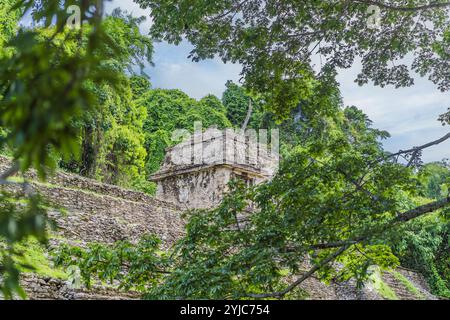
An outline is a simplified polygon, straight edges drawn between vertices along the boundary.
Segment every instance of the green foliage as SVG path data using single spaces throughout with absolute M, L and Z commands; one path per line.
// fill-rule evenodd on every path
M 144 173 L 143 169 L 145 162 L 146 152 L 144 146 L 144 138 L 143 134 L 135 132 L 132 126 L 113 125 L 104 136 L 104 144 L 100 150 L 97 161 L 104 161 L 104 163 L 99 163 L 99 171 L 98 175 L 101 176 L 101 180 L 109 183 L 127 186 L 132 186 L 133 182 L 138 180 Z
M 211 95 L 197 101 L 177 90 L 151 90 L 148 79 L 134 75 L 132 68 L 151 61 L 152 41 L 138 32 L 141 21 L 119 11 L 103 20 L 97 1 L 17 1 L 17 8 L 32 9 L 34 19 L 42 27 L 16 30 L 19 11 L 8 13 L 12 2 L 3 0 L 0 12 L 0 121 L 1 132 L 0 147 L 12 151 L 14 166 L 0 178 L 0 183 L 13 183 L 23 187 L 25 195 L 2 193 L 0 197 L 0 235 L 5 245 L 0 248 L 1 291 L 9 299 L 14 292 L 25 295 L 18 284 L 20 270 L 30 270 L 26 264 L 43 263 L 39 255 L 30 255 L 21 246 L 31 235 L 41 242 L 45 242 L 46 206 L 40 197 L 28 192 L 26 181 L 5 180 L 20 169 L 36 168 L 42 179 L 59 158 L 62 167 L 104 181 L 152 192 L 155 187 L 144 178 L 158 169 L 164 154 L 164 148 L 173 144 L 172 133 L 176 128 L 192 131 L 194 121 L 203 121 L 203 129 L 215 124 L 219 127 L 240 126 L 247 111 L 249 97 L 253 98 L 255 109 L 250 125 L 272 127 L 280 120 L 288 133 L 284 138 L 285 158 L 276 177 L 266 184 L 248 189 L 236 181 L 219 207 L 209 210 L 188 212 L 187 234 L 168 255 L 159 252 L 159 239 L 148 237 L 136 244 L 121 242 L 111 246 L 94 244 L 86 249 L 63 247 L 58 256 L 58 263 L 65 266 L 78 265 L 88 286 L 96 277 L 103 281 L 118 281 L 122 287 L 141 291 L 149 298 L 281 298 L 296 295 L 286 285 L 302 271 L 302 262 L 308 259 L 321 280 L 357 278 L 358 284 L 368 278 L 370 265 L 392 268 L 400 261 L 423 270 L 439 295 L 448 296 L 448 210 L 404 224 L 427 212 L 426 208 L 401 216 L 406 211 L 418 206 L 417 195 L 448 199 L 448 178 L 441 168 L 429 166 L 417 177 L 412 169 L 397 163 L 382 149 L 381 140 L 389 134 L 372 128 L 370 120 L 356 107 L 343 108 L 336 80 L 337 68 L 349 68 L 358 56 L 362 61 L 362 70 L 356 79 L 360 85 L 373 80 L 376 85 L 408 86 L 413 82 L 405 65 L 394 63 L 412 52 L 414 60 L 411 69 L 427 76 L 444 91 L 449 89 L 448 30 L 448 5 L 436 7 L 424 14 L 421 8 L 399 9 L 395 0 L 384 6 L 382 30 L 370 30 L 366 27 L 367 5 L 359 2 L 330 3 L 322 1 L 179 1 L 176 6 L 170 0 L 137 0 L 142 6 L 151 8 L 153 36 L 177 43 L 185 36 L 195 47 L 191 56 L 195 61 L 219 55 L 223 60 L 242 63 L 245 90 L 229 82 L 222 102 Z M 65 5 L 81 5 L 82 28 L 70 30 L 65 27 L 68 16 Z M 312 69 L 311 56 L 320 53 L 325 62 L 317 73 Z M 386 297 L 396 298 L 381 281 L 380 289 Z M 424 1 L 408 1 L 408 5 L 421 5 Z M 251 205 L 258 209 L 250 214 L 246 209 Z M 341 268 L 333 268 L 333 261 L 341 262 Z M 444 201 L 438 204 L 443 208 L 449 204 Z
M 7 136 L 7 131 L 4 129 L 0 127 L 0 155 L 4 155 L 8 156 L 10 155 L 10 151 L 2 142 Z
M 419 299 L 423 300 L 426 298 L 425 297 L 409 280 L 399 272 L 397 271 L 392 271 L 391 274 L 399 281 L 412 293 Z
M 142 176 L 138 179 L 133 181 L 133 188 L 137 190 L 145 193 L 149 195 L 155 195 L 157 190 L 157 184 L 153 182 L 148 181 L 146 176 Z
M 429 163 L 422 167 L 419 174 L 419 178 L 422 186 L 422 195 L 425 197 L 435 199 L 441 199 L 447 196 L 450 192 L 450 168 L 447 163 L 441 162 L 443 163 Z
M 0 250 L 1 289 L 6 299 L 17 293 L 23 298 L 25 294 L 19 285 L 20 270 L 32 268 L 23 264 L 31 262 L 20 258 L 21 253 L 16 250 L 17 244 L 31 236 L 42 242 L 46 239 L 46 206 L 40 197 L 31 193 L 26 182 L 17 182 L 5 180 L 20 170 L 24 171 L 31 167 L 36 169 L 41 178 L 45 178 L 48 171 L 56 166 L 56 160 L 61 157 L 66 161 L 72 158 L 78 159 L 80 146 L 85 145 L 78 134 L 85 128 L 81 125 L 86 118 L 96 113 L 96 108 L 104 107 L 103 102 L 110 103 L 103 110 L 120 101 L 126 105 L 132 96 L 126 71 L 139 62 L 142 55 L 149 56 L 152 47 L 149 39 L 139 35 L 138 25 L 140 20 L 124 16 L 117 11 L 103 22 L 99 6 L 104 2 L 95 0 L 77 2 L 70 0 L 63 3 L 55 0 L 47 1 L 18 0 L 0 2 L 0 122 L 1 132 L 0 149 L 8 148 L 12 154 L 13 166 L 8 170 L 1 173 L 0 184 L 16 184 L 24 190 L 23 194 L 12 194 L 2 193 L 0 199 L 0 236 L 4 242 Z M 138 156 L 132 155 L 129 150 L 115 162 L 108 163 L 133 165 L 141 159 L 145 159 L 145 149 L 136 147 L 137 142 L 143 143 L 139 136 L 120 126 L 118 132 L 109 136 L 108 144 L 113 151 L 122 152 L 127 145 L 137 151 Z M 66 21 L 69 16 L 65 7 L 72 4 L 80 5 L 82 26 L 78 29 L 66 29 Z M 32 12 L 32 17 L 40 28 L 18 29 L 18 20 L 29 8 Z M 139 122 L 137 112 L 123 108 L 119 120 L 113 124 L 122 125 L 125 119 L 134 126 Z M 104 148 L 106 154 L 109 148 Z
M 407 224 L 403 228 L 399 233 L 390 239 L 391 245 L 395 253 L 400 259 L 402 265 L 412 269 L 417 270 L 425 276 L 434 294 L 444 297 L 450 297 L 450 267 L 449 263 L 450 259 L 450 249 L 449 245 L 450 241 L 450 225 L 448 218 L 436 212 L 435 214 L 418 219 Z
M 15 257 L 15 261 L 22 267 L 18 268 L 23 272 L 28 272 L 35 273 L 39 275 L 53 278 L 58 279 L 67 279 L 67 274 L 61 270 L 52 266 L 52 264 L 49 260 L 47 256 L 46 250 L 44 246 L 35 240 L 29 240 L 20 243 L 15 246 L 18 256 Z
M 139 25 L 144 18 L 137 19 L 117 9 L 102 22 L 102 26 L 116 46 L 117 52 L 105 52 L 102 65 L 111 67 L 120 80 L 116 86 L 104 81 L 100 83 L 85 82 L 89 92 L 97 98 L 95 106 L 73 121 L 77 129 L 77 149 L 81 149 L 80 155 L 73 154 L 70 160 L 60 161 L 60 166 L 64 168 L 101 181 L 126 187 L 132 187 L 147 192 L 151 192 L 153 187 L 146 182 L 145 171 L 145 160 L 147 155 L 144 146 L 143 124 L 146 117 L 146 110 L 136 105 L 134 100 L 151 85 L 145 77 L 134 75 L 128 77 L 127 73 L 136 65 L 143 65 L 144 61 L 150 61 L 153 49 L 150 39 L 140 34 Z
M 144 17 L 134 18 L 131 13 L 122 12 L 120 8 L 116 8 L 112 13 L 111 16 L 106 18 L 102 23 L 107 33 L 111 34 L 111 39 L 119 50 L 109 52 L 112 55 L 104 55 L 111 58 L 113 53 L 114 55 L 112 59 L 122 70 L 127 70 L 131 72 L 132 68 L 137 66 L 143 68 L 145 62 L 152 64 L 151 60 L 153 53 L 153 45 L 151 39 L 144 35 L 142 35 L 139 29 L 140 24 L 147 19 Z
M 296 147 L 282 163 L 278 173 L 270 182 L 249 189 L 240 181 L 232 182 L 229 192 L 218 207 L 210 210 L 198 210 L 187 213 L 186 235 L 176 245 L 170 253 L 171 258 L 163 273 L 154 279 L 156 285 L 147 287 L 145 280 L 128 286 L 141 286 L 144 297 L 152 299 L 171 299 L 178 298 L 201 299 L 262 298 L 268 297 L 283 298 L 297 297 L 293 290 L 284 291 L 286 285 L 303 273 L 305 259 L 309 260 L 317 277 L 323 281 L 344 281 L 354 277 L 360 285 L 371 275 L 369 268 L 375 265 L 387 269 L 394 268 L 399 265 L 399 260 L 392 252 L 388 239 L 400 234 L 402 224 L 398 225 L 398 213 L 416 207 L 417 179 L 411 169 L 389 160 L 388 155 L 382 148 L 380 139 L 388 135 L 384 132 L 371 128 L 371 121 L 358 109 L 351 107 L 330 115 L 320 122 L 310 121 L 309 134 L 303 136 L 303 145 Z M 380 280 L 378 284 L 380 292 L 387 298 L 396 298 L 395 294 Z M 84 250 L 77 265 L 82 266 L 93 256 Z M 85 269 L 89 277 L 100 276 L 106 266 L 96 270 Z M 127 265 L 138 260 L 133 258 L 120 264 Z M 340 268 L 334 268 L 333 261 L 340 262 Z M 251 213 L 246 210 L 250 205 L 256 210 Z
M 139 291 L 149 290 L 148 288 L 157 284 L 159 278 L 166 268 L 169 258 L 159 250 L 160 240 L 153 236 L 147 236 L 140 239 L 139 243 L 135 244 L 125 241 L 118 242 L 111 246 L 106 246 L 99 244 L 89 244 L 87 250 L 80 247 L 72 247 L 65 245 L 61 246 L 55 254 L 54 252 L 56 265 L 67 267 L 78 265 L 86 286 L 89 288 L 96 279 L 92 279 L 93 274 L 97 275 L 98 280 L 112 284 L 116 281 L 120 281 L 120 287 L 127 290 L 131 289 Z
M 67 14 L 62 8 L 57 10 L 60 14 L 53 28 L 40 31 L 31 29 L 22 30 L 5 44 L 15 54 L 10 58 L 0 58 L 0 87 L 3 97 L 0 103 L 0 126 L 9 129 L 6 141 L 13 151 L 14 159 L 21 159 L 21 170 L 34 166 L 43 178 L 48 167 L 56 167 L 49 153 L 50 149 L 67 157 L 77 152 L 76 128 L 70 123 L 96 104 L 96 98 L 86 86 L 87 83 L 107 83 L 116 88 L 118 78 L 113 66 L 104 63 L 103 57 L 118 52 L 118 48 L 104 30 L 97 15 L 85 19 L 91 22 L 89 26 L 79 30 L 63 29 Z M 35 9 L 37 20 L 47 21 L 54 13 L 51 1 Z M 34 5 L 33 1 L 23 1 L 25 7 Z
M 18 21 L 20 16 L 20 12 L 16 10 L 11 10 L 15 1 L 13 0 L 0 0 L 0 57 L 6 53 L 2 49 L 11 36 L 13 36 L 17 29 Z
M 234 127 L 240 128 L 244 122 L 248 111 L 250 101 L 253 100 L 251 96 L 247 94 L 243 88 L 232 82 L 228 81 L 226 84 L 226 89 L 223 94 L 222 98 L 222 102 L 226 109 L 226 113 L 227 117 L 230 121 Z M 252 101 L 254 110 L 252 114 L 251 120 L 249 122 L 249 128 L 258 128 L 258 126 L 254 126 L 255 118 L 257 117 L 258 105 L 255 106 L 255 102 Z
M 206 97 L 199 101 L 191 98 L 179 90 L 156 89 L 148 92 L 139 102 L 139 104 L 145 106 L 148 112 L 148 116 L 144 126 L 146 132 L 153 132 L 159 129 L 164 129 L 168 131 L 185 128 L 193 130 L 194 121 L 198 121 L 203 120 L 203 127 L 206 128 L 215 124 L 220 128 L 225 128 L 230 124 L 223 112 L 223 108 L 218 99 L 210 96 Z
M 219 100 L 215 97 L 210 95 L 205 97 L 199 101 L 191 98 L 179 90 L 154 89 L 147 92 L 136 102 L 137 105 L 143 107 L 147 110 L 147 117 L 144 123 L 145 141 L 145 146 L 148 154 L 146 166 L 147 173 L 150 174 L 158 170 L 164 158 L 166 148 L 175 144 L 180 141 L 172 141 L 172 133 L 177 129 L 185 129 L 191 132 L 194 130 L 194 122 L 198 121 L 202 122 L 203 129 L 213 126 L 224 128 L 231 127 L 231 124 L 227 118 L 225 113 L 225 109 Z
M 440 115 L 439 120 L 440 121 L 441 121 L 443 125 L 448 124 L 450 124 L 450 108 L 449 108 L 447 113 Z
M 448 45 L 450 18 L 450 5 L 441 1 L 429 9 L 427 0 L 410 0 L 404 1 L 392 0 L 379 2 L 381 23 L 379 28 L 369 28 L 368 23 L 373 16 L 367 10 L 372 3 L 367 1 L 323 1 L 307 0 L 303 1 L 289 0 L 276 1 L 260 0 L 232 0 L 228 1 L 190 0 L 178 1 L 176 5 L 170 0 L 135 0 L 144 8 L 148 8 L 153 21 L 151 32 L 153 37 L 177 44 L 186 39 L 193 44 L 194 48 L 190 56 L 194 61 L 220 56 L 225 62 L 239 62 L 243 67 L 242 74 L 246 87 L 263 95 L 278 116 L 286 116 L 302 99 L 311 95 L 315 80 L 313 69 L 313 56 L 321 56 L 320 66 L 316 65 L 317 75 L 334 75 L 338 69 L 351 67 L 355 61 L 361 60 L 362 68 L 356 79 L 358 84 L 363 85 L 370 81 L 379 86 L 393 85 L 397 87 L 410 86 L 414 83 L 411 73 L 415 72 L 427 77 L 443 91 L 450 90 Z M 408 66 L 403 59 L 410 54 L 413 60 Z
M 249 123 L 247 128 L 260 129 L 279 129 L 280 137 L 280 152 L 283 157 L 288 157 L 295 147 L 303 144 L 312 139 L 325 139 L 328 137 L 320 130 L 313 130 L 310 128 L 319 128 L 326 127 L 328 122 L 338 114 L 342 114 L 341 110 L 342 102 L 337 83 L 330 78 L 326 81 L 317 82 L 313 89 L 314 94 L 309 97 L 303 97 L 297 107 L 292 110 L 287 118 L 283 120 L 273 112 L 265 99 L 261 96 L 253 96 L 242 87 L 230 81 L 226 83 L 226 89 L 223 94 L 222 101 L 226 109 L 227 116 L 234 127 L 241 128 L 247 114 L 250 100 L 252 101 L 252 111 Z M 388 136 L 386 132 L 377 131 L 383 139 Z M 370 120 L 366 119 L 365 124 L 371 124 Z
M 13 294 L 16 293 L 25 298 L 25 293 L 19 285 L 19 278 L 20 270 L 34 268 L 28 264 L 28 260 L 24 258 L 24 254 L 20 249 L 20 244 L 24 241 L 31 237 L 42 243 L 46 242 L 46 229 L 48 224 L 47 217 L 47 204 L 38 194 L 27 197 L 24 202 L 21 194 L 13 194 L 2 191 L 0 194 L 0 271 L 2 278 L 0 282 L 0 290 L 6 299 L 12 298 Z
M 393 249 L 395 254 L 400 258 L 402 265 L 421 272 L 426 278 L 434 294 L 445 297 L 450 297 L 450 253 L 449 245 L 450 241 L 450 225 L 448 217 L 444 210 L 406 224 L 400 232 L 389 240 Z M 448 186 L 450 171 L 446 163 L 430 163 L 422 167 L 418 173 L 419 187 L 420 194 L 428 198 L 443 199 L 448 195 Z M 420 201 L 427 201 L 425 198 Z
M 134 100 L 138 99 L 144 94 L 151 89 L 151 84 L 148 78 L 144 76 L 134 75 L 130 77 L 130 83 Z
M 356 245 L 348 250 L 347 254 L 337 259 L 337 261 L 341 262 L 345 267 L 339 275 L 339 281 L 345 281 L 354 278 L 357 282 L 357 286 L 362 286 L 366 280 L 367 280 L 371 273 L 370 269 L 375 265 L 382 269 L 392 269 L 400 265 L 398 258 L 392 254 L 391 248 L 385 245 L 372 245 L 367 247 L 363 247 L 359 245 Z

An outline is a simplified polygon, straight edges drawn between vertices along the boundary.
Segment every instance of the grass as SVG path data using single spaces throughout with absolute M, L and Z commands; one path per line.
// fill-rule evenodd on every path
M 390 300 L 399 300 L 399 299 L 393 289 L 387 284 L 382 280 L 381 273 L 379 269 L 377 269 L 371 274 L 370 279 L 372 282 L 374 288 L 377 292 L 379 294 L 385 299 Z
M 407 278 L 399 272 L 397 271 L 391 271 L 392 275 L 407 288 L 408 291 L 416 296 L 416 298 L 423 300 L 427 299 L 426 298 Z
M 67 190 L 80 192 L 98 197 L 106 197 L 122 201 L 124 200 L 133 203 L 140 203 L 142 202 L 125 199 L 117 196 L 116 196 L 108 194 L 98 193 L 89 189 L 85 189 L 73 187 L 63 186 L 50 183 L 33 180 L 33 181 L 36 185 L 51 189 L 55 189 L 55 188 Z M 135 191 L 136 190 L 124 189 L 125 190 Z M 101 183 L 100 181 L 95 180 L 96 182 Z M 116 186 L 120 188 L 122 187 Z
M 9 177 L 8 180 L 8 181 L 16 183 L 24 183 L 25 181 L 26 180 L 22 177 L 18 176 L 11 176 L 13 177 Z
M 18 244 L 14 247 L 23 255 L 15 257 L 16 262 L 22 265 L 19 269 L 25 273 L 34 273 L 43 276 L 51 277 L 52 278 L 66 280 L 68 276 L 64 271 L 58 268 L 53 267 L 47 256 L 43 247 L 35 240 L 29 240 L 22 244 Z

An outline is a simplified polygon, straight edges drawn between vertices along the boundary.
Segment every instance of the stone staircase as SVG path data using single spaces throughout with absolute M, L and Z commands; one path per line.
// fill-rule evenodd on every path
M 395 293 L 399 300 L 436 300 L 437 298 L 430 294 L 430 290 L 424 279 L 421 275 L 414 271 L 401 268 L 399 268 L 392 272 L 383 272 L 382 277 L 383 282 L 389 286 Z M 409 283 L 408 285 L 406 282 L 407 280 Z M 399 279 L 402 277 L 403 280 Z

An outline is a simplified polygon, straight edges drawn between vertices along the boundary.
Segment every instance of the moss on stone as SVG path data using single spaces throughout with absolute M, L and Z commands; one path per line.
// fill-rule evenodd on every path
M 404 275 L 397 271 L 392 271 L 391 273 L 395 278 L 397 280 L 403 284 L 407 289 L 409 292 L 416 296 L 416 298 L 423 300 L 427 298 L 410 282 Z
M 58 268 L 53 267 L 47 256 L 44 248 L 37 241 L 33 240 L 29 240 L 24 243 L 15 245 L 15 249 L 22 255 L 15 258 L 16 262 L 22 265 L 20 268 L 22 272 L 27 273 L 34 273 L 38 275 L 50 277 L 52 278 L 65 280 L 68 276 L 65 272 Z
M 378 269 L 374 271 L 370 277 L 370 279 L 372 282 L 374 288 L 379 295 L 385 299 L 390 300 L 399 300 L 395 292 L 389 285 L 384 282 L 381 275 L 381 271 Z

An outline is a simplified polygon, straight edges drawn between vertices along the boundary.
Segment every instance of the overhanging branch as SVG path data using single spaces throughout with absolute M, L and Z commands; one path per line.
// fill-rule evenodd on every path
M 394 219 L 394 223 L 405 222 L 406 222 L 419 217 L 423 215 L 446 207 L 450 205 L 450 196 L 449 194 L 446 198 L 417 207 L 413 209 L 400 214 Z
M 411 157 L 408 162 L 408 166 L 410 166 L 415 159 L 419 154 L 421 151 L 428 148 L 442 143 L 450 139 L 450 132 L 438 139 L 417 147 L 414 147 L 410 149 L 405 150 L 401 150 L 395 153 L 386 155 L 386 156 L 378 160 L 377 161 L 377 162 L 383 160 L 407 154 L 411 154 Z
M 294 282 L 283 290 L 276 292 L 261 294 L 247 294 L 246 296 L 257 299 L 270 298 L 270 297 L 281 298 L 298 286 L 303 282 L 310 277 L 317 271 L 329 263 L 335 260 L 335 259 L 349 248 L 349 245 L 345 245 L 342 247 L 313 267 Z
M 281 298 L 294 289 L 320 269 L 336 259 L 339 256 L 343 253 L 351 246 L 359 243 L 373 237 L 373 232 L 369 235 L 363 236 L 354 239 L 350 239 L 331 243 L 318 244 L 310 247 L 313 249 L 319 249 L 340 248 L 313 267 L 294 282 L 283 290 L 275 292 L 259 294 L 245 294 L 244 297 L 249 297 L 257 299 L 270 298 Z M 429 213 L 446 207 L 450 205 L 450 193 L 446 198 L 423 205 L 399 214 L 397 216 L 387 227 L 382 229 L 382 232 L 399 223 L 409 221 Z M 294 250 L 296 249 L 291 247 L 290 250 Z

